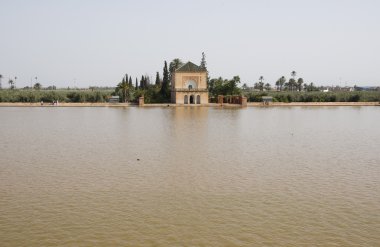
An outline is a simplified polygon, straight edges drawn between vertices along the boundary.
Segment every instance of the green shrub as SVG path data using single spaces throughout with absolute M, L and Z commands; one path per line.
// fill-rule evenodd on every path
M 380 92 L 374 91 L 367 91 L 345 92 L 321 92 L 317 91 L 309 92 L 292 92 L 286 91 L 276 92 L 278 91 L 258 92 L 255 91 L 244 94 L 249 102 L 262 102 L 262 96 L 272 96 L 274 102 L 283 102 L 287 103 L 294 102 L 373 102 L 380 101 Z
M 60 102 L 105 102 L 107 98 L 111 95 L 112 91 L 110 90 L 101 90 L 97 91 L 83 90 L 27 90 L 18 89 L 14 90 L 0 90 L 0 102 L 38 102 L 42 101 L 47 102 L 52 102 L 57 100 Z

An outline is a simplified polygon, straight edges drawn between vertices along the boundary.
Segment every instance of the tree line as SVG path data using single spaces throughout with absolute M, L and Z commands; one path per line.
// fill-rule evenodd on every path
M 0 102 L 15 102 L 34 103 L 43 101 L 44 102 L 51 102 L 55 101 L 72 103 L 81 103 L 88 102 L 93 103 L 102 102 L 106 102 L 110 96 L 113 90 L 94 90 L 96 91 L 88 90 L 72 90 L 61 89 L 57 90 L 37 90 L 33 91 L 29 90 L 0 90 Z
M 17 77 L 9 78 L 8 82 L 10 90 L 0 90 L 0 102 L 33 102 L 58 100 L 62 102 L 106 102 L 111 95 L 119 95 L 121 102 L 137 102 L 140 96 L 144 96 L 146 103 L 169 103 L 171 99 L 170 86 L 171 88 L 171 79 L 176 69 L 180 68 L 184 64 L 179 58 L 175 58 L 168 64 L 165 60 L 162 70 L 162 74 L 156 71 L 154 83 L 150 76 L 146 74 L 139 77 L 133 77 L 126 73 L 122 78 L 115 88 L 89 87 L 89 90 L 75 90 L 75 91 L 60 89 L 55 92 L 56 86 L 42 87 L 35 76 L 35 82 L 32 88 L 28 87 L 24 87 L 24 89 L 32 89 L 35 91 L 21 90 L 16 90 L 16 85 Z M 235 76 L 231 79 L 225 79 L 221 77 L 211 79 L 207 73 L 207 85 L 209 93 L 210 101 L 215 103 L 218 95 L 243 95 L 247 97 L 250 102 L 261 101 L 261 96 L 274 96 L 274 101 L 283 102 L 331 102 L 380 101 L 380 96 L 378 92 L 317 92 L 321 89 L 312 83 L 309 84 L 305 83 L 303 78 L 297 78 L 297 71 L 291 71 L 288 81 L 285 76 L 281 76 L 275 83 L 273 89 L 270 83 L 265 83 L 265 77 L 261 75 L 252 88 L 245 83 L 240 87 L 241 81 L 239 76 Z M 200 63 L 200 67 L 207 71 L 206 55 L 202 52 L 202 57 Z M 3 75 L 0 74 L 0 89 L 2 89 L 2 83 Z
M 140 96 L 144 96 L 145 103 L 171 103 L 171 94 L 170 90 L 171 84 L 171 79 L 174 74 L 174 72 L 184 64 L 181 59 L 175 58 L 170 62 L 168 67 L 167 61 L 164 61 L 164 65 L 162 71 L 162 76 L 158 71 L 156 74 L 154 83 L 151 82 L 149 75 L 142 75 L 140 80 L 136 77 L 134 86 L 132 83 L 132 79 L 127 73 L 117 85 L 113 94 L 120 96 L 121 102 L 136 102 Z M 202 52 L 201 67 L 206 69 L 206 65 L 205 54 Z
M 285 76 L 281 76 L 275 83 L 275 88 L 272 88 L 272 85 L 269 83 L 264 83 L 264 77 L 260 75 L 258 82 L 255 83 L 253 89 L 260 91 L 269 91 L 275 89 L 273 90 L 282 91 L 290 91 L 294 92 L 294 91 L 298 92 L 305 91 L 310 92 L 315 91 L 319 91 L 318 87 L 316 87 L 312 81 L 310 84 L 304 83 L 304 78 L 296 78 L 297 74 L 297 71 L 293 71 L 290 73 L 291 77 L 288 81 Z M 243 84 L 242 89 L 246 91 L 249 90 L 247 84 Z
M 286 103 L 297 102 L 380 102 L 380 93 L 375 91 L 358 91 L 348 92 L 344 91 L 328 92 L 315 91 L 309 92 L 304 91 L 300 92 L 284 91 L 251 91 L 249 92 L 243 92 L 243 95 L 247 97 L 248 102 L 262 102 L 262 96 L 269 96 L 273 97 L 273 102 L 282 102 Z
M 17 76 L 13 77 L 8 79 L 9 89 L 13 90 L 16 89 L 16 82 L 18 78 Z M 28 89 L 32 88 L 38 90 L 42 88 L 42 85 L 39 83 L 37 81 L 38 78 L 37 77 L 33 78 L 36 80 L 35 84 L 31 87 L 28 86 L 23 88 L 24 89 Z M 2 81 L 4 78 L 4 77 L 1 73 L 0 75 L 0 89 L 4 89 L 3 86 Z

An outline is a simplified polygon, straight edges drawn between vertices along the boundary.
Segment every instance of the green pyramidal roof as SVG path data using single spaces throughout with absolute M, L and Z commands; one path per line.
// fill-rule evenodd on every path
M 207 71 L 205 69 L 200 67 L 189 61 L 190 62 L 188 62 L 176 70 L 176 72 L 203 72 Z

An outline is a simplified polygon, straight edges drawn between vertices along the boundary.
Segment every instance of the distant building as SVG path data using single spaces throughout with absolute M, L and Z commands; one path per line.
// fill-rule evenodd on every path
M 111 96 L 109 99 L 109 103 L 119 103 L 120 99 L 120 97 L 118 96 Z
M 273 101 L 273 97 L 269 96 L 262 96 L 262 101 L 264 105 L 270 105 Z
M 208 102 L 207 76 L 207 71 L 191 62 L 188 62 L 176 70 L 173 75 L 171 79 L 171 99 L 172 103 L 181 104 L 207 104 Z
M 354 88 L 352 87 L 344 86 L 346 87 L 334 86 L 329 86 L 331 87 L 327 87 L 325 88 L 329 90 L 327 91 L 336 92 L 342 92 L 342 91 L 346 92 L 350 92 L 354 91 Z
M 354 91 L 379 91 L 379 87 L 369 86 L 355 86 L 354 89 Z

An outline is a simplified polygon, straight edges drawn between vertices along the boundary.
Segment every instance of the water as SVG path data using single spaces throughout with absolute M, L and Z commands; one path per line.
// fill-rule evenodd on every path
M 310 107 L 225 109 L 198 107 L 178 108 L 0 108 L 0 246 L 380 246 L 380 107 Z

